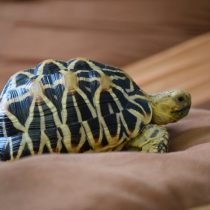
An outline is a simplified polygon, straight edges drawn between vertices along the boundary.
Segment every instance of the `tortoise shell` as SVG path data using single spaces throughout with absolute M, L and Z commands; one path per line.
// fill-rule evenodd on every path
M 15 74 L 9 79 L 2 92 L 0 98 L 0 156 L 1 160 L 9 160 L 18 159 L 24 156 L 46 153 L 69 153 L 93 151 L 99 152 L 101 151 L 120 150 L 129 139 L 134 138 L 151 119 L 151 108 L 146 95 L 122 70 L 90 60 L 77 58 L 66 62 L 53 60 L 46 60 L 39 64 L 34 68 L 28 69 Z

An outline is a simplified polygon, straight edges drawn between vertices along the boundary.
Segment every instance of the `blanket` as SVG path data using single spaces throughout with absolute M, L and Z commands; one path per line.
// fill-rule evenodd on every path
M 151 154 L 136 152 L 115 152 L 91 154 L 81 154 L 45 155 L 26 158 L 18 161 L 10 162 L 1 162 L 0 167 L 0 197 L 1 209 L 14 210 L 12 209 L 31 210 L 35 210 L 39 209 L 48 210 L 56 209 L 63 210 L 79 210 L 96 209 L 100 210 L 117 209 L 126 210 L 130 209 L 135 210 L 143 209 L 148 210 L 183 210 L 210 203 L 210 111 L 193 109 L 187 117 L 181 121 L 167 126 L 170 134 L 170 152 L 166 154 Z

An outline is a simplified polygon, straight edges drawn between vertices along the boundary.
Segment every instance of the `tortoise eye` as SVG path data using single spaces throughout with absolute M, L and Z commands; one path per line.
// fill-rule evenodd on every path
M 178 101 L 181 102 L 185 101 L 184 100 L 184 97 L 180 96 L 179 98 L 178 96 Z

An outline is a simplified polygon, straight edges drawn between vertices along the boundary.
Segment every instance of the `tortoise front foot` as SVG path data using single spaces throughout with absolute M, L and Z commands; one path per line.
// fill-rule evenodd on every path
M 125 150 L 139 151 L 155 153 L 162 153 L 167 152 L 168 148 L 168 139 L 169 137 L 166 128 L 157 125 L 151 124 L 147 125 L 146 125 L 142 132 L 136 137 L 127 143 L 125 147 Z

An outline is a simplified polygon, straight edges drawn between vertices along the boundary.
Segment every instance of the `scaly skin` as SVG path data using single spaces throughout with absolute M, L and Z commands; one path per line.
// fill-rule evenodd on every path
M 152 109 L 153 111 L 151 124 L 152 123 L 159 125 L 175 122 L 181 119 L 187 115 L 190 109 L 191 105 L 191 97 L 189 93 L 185 91 L 181 90 L 171 90 L 173 91 L 168 91 L 149 96 L 151 101 Z

